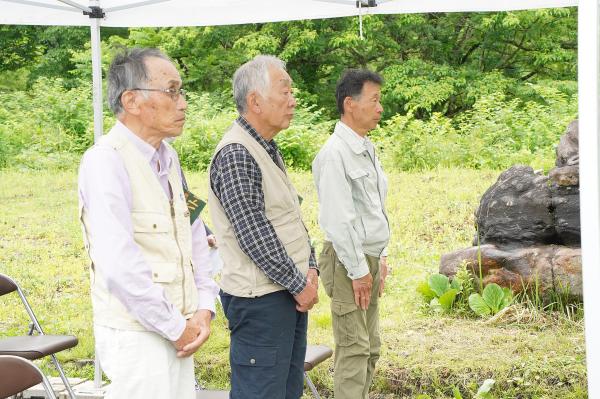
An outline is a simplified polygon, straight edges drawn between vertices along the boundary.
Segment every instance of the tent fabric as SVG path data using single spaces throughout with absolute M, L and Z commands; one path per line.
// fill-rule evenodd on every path
M 155 27 L 178 26 L 206 26 L 269 22 L 354 16 L 361 14 L 389 14 L 404 13 L 512 10 L 576 6 L 578 0 L 419 0 L 380 0 L 378 6 L 357 8 L 356 0 L 185 0 L 143 1 L 139 0 L 101 0 L 93 3 L 105 10 L 105 17 L 100 20 L 100 25 L 106 27 Z M 0 0 L 0 24 L 53 25 L 69 25 L 90 26 L 90 18 L 77 8 L 57 0 Z M 88 1 L 74 0 L 85 7 L 89 5 Z

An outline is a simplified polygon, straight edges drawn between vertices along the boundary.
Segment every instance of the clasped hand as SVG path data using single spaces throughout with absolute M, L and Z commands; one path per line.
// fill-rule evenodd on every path
M 182 334 L 177 341 L 174 341 L 173 344 L 177 350 L 177 357 L 187 357 L 194 354 L 210 336 L 210 323 L 212 319 L 212 313 L 208 310 L 201 309 L 195 312 L 191 319 L 186 320 L 186 326 Z
M 293 297 L 297 301 L 296 308 L 299 312 L 306 312 L 312 308 L 318 301 L 318 275 L 316 269 L 309 269 L 306 277 L 307 283 L 304 289 L 298 294 Z

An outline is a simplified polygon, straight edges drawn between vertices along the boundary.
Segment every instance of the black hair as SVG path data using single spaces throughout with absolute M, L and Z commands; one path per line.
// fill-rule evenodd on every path
M 364 69 L 348 69 L 343 73 L 336 86 L 336 99 L 338 110 L 341 116 L 344 114 L 344 101 L 346 97 L 356 98 L 361 94 L 365 82 L 371 82 L 381 86 L 383 83 L 383 78 L 378 73 Z

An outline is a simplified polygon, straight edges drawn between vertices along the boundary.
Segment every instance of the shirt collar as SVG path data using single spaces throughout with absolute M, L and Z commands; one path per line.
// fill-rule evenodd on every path
M 351 149 L 351 150 L 357 154 L 360 154 L 367 150 L 368 138 L 361 136 L 352 129 L 347 125 L 341 121 L 338 121 L 335 126 L 334 133 L 348 145 Z
M 236 121 L 243 129 L 247 132 L 273 157 L 277 152 L 278 148 L 276 142 L 273 140 L 268 141 L 263 138 L 258 132 L 243 116 L 239 115 Z
M 160 161 L 161 169 L 161 174 L 166 173 L 171 168 L 172 160 L 168 152 L 167 147 L 162 140 L 157 150 L 151 145 L 140 138 L 121 122 L 117 120 L 115 128 L 129 140 L 140 153 L 147 162 L 153 166 L 154 170 L 156 170 L 157 161 Z

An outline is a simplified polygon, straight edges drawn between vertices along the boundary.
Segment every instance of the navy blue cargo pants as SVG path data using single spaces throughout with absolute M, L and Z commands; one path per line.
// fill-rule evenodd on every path
M 278 291 L 256 298 L 248 298 L 233 296 L 223 292 L 220 294 L 225 315 L 228 320 L 231 338 L 230 351 L 231 377 L 231 399 L 299 399 L 303 393 L 303 374 L 306 349 L 307 313 L 297 312 L 295 298 L 287 291 Z

